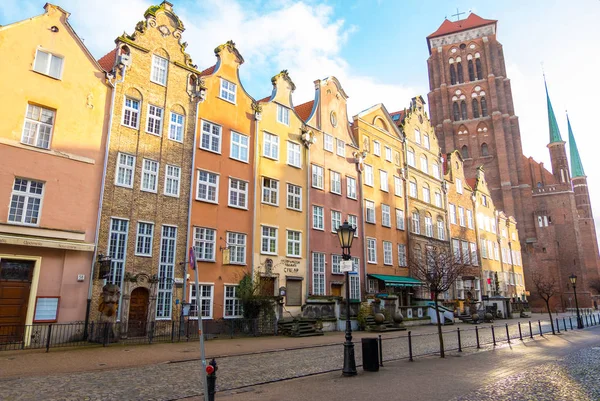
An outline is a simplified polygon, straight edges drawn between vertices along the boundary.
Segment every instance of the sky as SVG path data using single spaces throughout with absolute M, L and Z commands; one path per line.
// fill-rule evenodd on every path
M 563 139 L 567 140 L 566 111 L 567 109 L 588 179 L 596 223 L 600 229 L 600 171 L 595 169 L 598 135 L 596 94 L 600 92 L 600 56 L 597 41 L 600 36 L 600 1 L 517 0 L 491 1 L 457 0 L 451 3 L 444 0 L 303 0 L 170 0 L 186 28 L 182 40 L 188 42 L 187 50 L 200 70 L 215 64 L 214 47 L 232 39 L 246 61 L 240 71 L 244 88 L 258 100 L 271 93 L 270 77 L 286 68 L 297 87 L 293 99 L 296 106 L 314 98 L 314 80 L 336 75 L 349 97 L 348 104 L 350 116 L 381 102 L 391 112 L 407 107 L 412 97 L 422 95 L 425 99 L 429 89 L 426 60 L 429 54 L 425 37 L 435 31 L 446 17 L 453 20 L 458 8 L 461 20 L 471 11 L 484 18 L 498 20 L 497 38 L 503 44 L 508 76 L 511 82 L 516 114 L 519 118 L 524 153 L 550 168 L 548 123 L 542 69 L 545 73 L 551 98 Z M 69 21 L 97 59 L 114 48 L 114 39 L 124 32 L 131 33 L 151 2 L 143 0 L 116 1 L 54 0 L 56 4 L 71 13 Z M 0 5 L 0 26 L 43 13 L 44 1 L 20 0 L 1 0 Z

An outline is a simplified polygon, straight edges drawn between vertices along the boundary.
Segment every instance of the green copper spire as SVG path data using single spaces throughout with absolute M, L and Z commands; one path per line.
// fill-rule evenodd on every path
M 570 122 L 567 114 L 568 129 L 569 143 L 570 156 L 571 166 L 571 173 L 572 177 L 584 177 L 585 175 L 583 167 L 579 153 L 572 130 Z
M 549 129 L 550 139 L 550 143 L 563 142 L 560 133 L 554 112 L 552 106 L 548 93 L 546 82 L 544 75 L 544 82 L 546 91 L 547 103 L 548 115 Z

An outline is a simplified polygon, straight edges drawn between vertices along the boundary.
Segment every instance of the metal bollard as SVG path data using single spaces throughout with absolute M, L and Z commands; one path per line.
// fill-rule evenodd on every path
M 590 326 L 588 318 L 588 315 L 585 315 L 586 323 L 587 323 L 587 327 L 589 327 Z
M 378 336 L 379 354 L 380 366 L 383 367 L 383 363 L 382 348 L 382 340 L 381 335 Z
M 213 358 L 209 364 L 206 368 L 207 380 L 207 388 L 206 390 L 208 394 L 208 401 L 214 401 L 215 399 L 216 377 L 216 373 L 218 369 L 217 364 L 215 359 Z
M 569 331 L 567 329 L 566 323 L 566 320 L 563 316 L 563 324 L 564 330 L 565 332 Z
M 475 329 L 476 333 L 476 339 L 477 349 L 480 349 L 480 344 L 478 328 L 476 325 Z
M 51 341 L 52 325 L 51 323 L 48 327 L 46 343 L 46 352 L 50 352 L 49 351 Z
M 560 334 L 560 331 L 559 322 L 558 318 L 556 318 L 557 333 Z
M 506 328 L 506 332 L 508 343 L 510 344 L 511 342 L 510 337 L 508 324 L 506 322 L 505 326 Z
M 518 322 L 519 336 L 519 338 L 522 342 L 523 340 L 522 335 L 522 331 L 520 322 Z
M 571 317 L 569 317 L 570 327 L 571 330 L 573 330 L 573 326 Z
M 533 339 L 532 325 L 530 320 L 529 322 L 529 328 L 530 334 L 530 338 Z
M 412 341 L 411 335 L 411 331 L 408 331 L 408 338 L 409 356 L 409 361 L 413 361 Z
M 491 330 L 493 342 L 493 345 L 496 346 L 496 341 L 494 327 L 495 326 L 491 325 Z
M 538 320 L 539 331 L 539 335 L 542 336 L 543 336 L 542 328 L 541 326 L 541 322 L 542 321 Z
M 462 352 L 461 338 L 460 329 L 458 326 L 457 331 L 458 347 L 458 352 Z

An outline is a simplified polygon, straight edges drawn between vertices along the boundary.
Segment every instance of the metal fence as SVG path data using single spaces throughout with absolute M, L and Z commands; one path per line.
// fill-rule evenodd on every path
M 199 339 L 198 320 L 161 320 L 146 322 L 110 323 L 90 322 L 87 326 L 83 322 L 23 325 L 0 325 L 0 351 L 7 350 L 32 349 L 46 349 L 64 347 L 99 346 L 108 346 L 115 343 L 124 344 L 150 344 L 160 342 L 181 342 Z M 256 319 L 233 319 L 203 320 L 203 329 L 206 338 L 221 338 L 225 337 L 275 335 L 276 325 L 275 318 L 265 318 Z

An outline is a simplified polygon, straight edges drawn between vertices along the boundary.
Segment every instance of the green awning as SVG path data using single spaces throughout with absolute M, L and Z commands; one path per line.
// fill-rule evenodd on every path
M 407 287 L 420 286 L 424 284 L 421 281 L 411 277 L 403 276 L 388 275 L 374 274 L 368 274 L 368 278 L 369 277 L 384 281 L 386 286 L 395 287 Z

